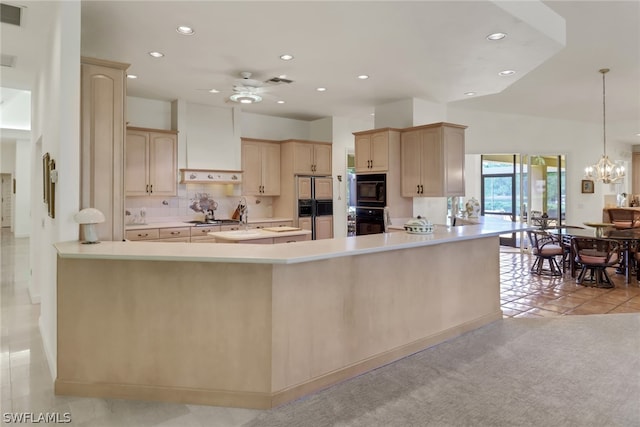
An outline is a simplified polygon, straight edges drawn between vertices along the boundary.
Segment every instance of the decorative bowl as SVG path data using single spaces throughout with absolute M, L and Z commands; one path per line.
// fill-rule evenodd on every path
M 429 221 L 425 219 L 420 216 L 416 216 L 418 217 L 410 220 L 404 224 L 404 228 L 407 233 L 414 234 L 428 234 L 433 233 L 434 229 L 434 225 Z

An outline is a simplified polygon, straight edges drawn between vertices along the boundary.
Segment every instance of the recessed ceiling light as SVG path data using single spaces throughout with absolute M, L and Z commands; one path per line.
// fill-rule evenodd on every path
M 465 92 L 464 95 L 468 96 L 472 96 L 476 95 L 476 92 L 471 91 L 469 92 Z
M 508 35 L 505 33 L 497 32 L 495 33 L 489 34 L 486 38 L 487 40 L 494 41 L 500 40 L 506 37 Z
M 515 74 L 516 72 L 513 70 L 505 70 L 498 73 L 501 76 L 510 76 Z
M 220 91 L 216 89 L 211 89 L 207 92 L 214 93 L 219 93 Z
M 149 51 L 149 55 L 155 58 L 159 58 L 164 56 L 164 54 L 160 52 L 155 51 L 151 51 L 150 53 Z
M 286 74 L 282 74 L 278 76 L 280 79 L 286 79 L 287 77 L 287 75 Z
M 187 26 L 178 26 L 176 29 L 176 30 L 179 34 L 186 35 L 192 35 L 196 32 L 191 27 Z
M 362 74 L 364 75 L 360 75 L 359 74 L 358 79 L 360 79 L 364 80 L 370 78 L 368 77 L 370 76 L 366 75 Z
M 322 87 L 318 87 L 316 90 L 320 92 L 323 92 L 327 90 L 326 88 Z
M 292 60 L 294 58 L 293 55 L 288 54 L 284 54 L 280 56 L 280 59 L 287 61 Z
M 138 77 L 137 75 L 131 74 L 127 74 L 127 78 L 130 79 L 137 79 Z
M 279 104 L 283 104 L 286 102 L 282 100 L 278 100 L 277 103 Z
M 370 113 L 371 116 L 375 116 L 375 113 Z

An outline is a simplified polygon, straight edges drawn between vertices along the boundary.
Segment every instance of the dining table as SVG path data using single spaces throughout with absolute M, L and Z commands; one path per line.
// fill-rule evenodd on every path
M 634 264 L 631 255 L 633 249 L 640 240 L 640 228 L 630 228 L 620 229 L 613 227 L 602 227 L 595 230 L 576 227 L 557 227 L 557 228 L 546 230 L 550 233 L 558 236 L 561 242 L 565 242 L 574 237 L 587 237 L 601 239 L 610 239 L 619 241 L 622 249 L 623 264 L 621 270 L 625 278 L 625 285 L 630 283 Z M 571 269 L 571 275 L 575 278 L 575 254 L 571 253 L 569 262 Z

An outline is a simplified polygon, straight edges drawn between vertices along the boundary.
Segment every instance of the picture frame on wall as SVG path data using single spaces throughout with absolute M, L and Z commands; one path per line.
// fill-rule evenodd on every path
M 590 180 L 582 180 L 582 193 L 594 193 L 594 181 Z

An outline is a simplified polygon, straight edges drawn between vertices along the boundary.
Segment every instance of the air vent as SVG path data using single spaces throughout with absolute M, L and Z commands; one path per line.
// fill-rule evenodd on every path
M 270 78 L 272 79 L 267 80 L 267 82 L 274 83 L 285 83 L 289 84 L 294 82 L 293 81 L 285 78 L 276 77 Z
M 16 63 L 16 56 L 12 55 L 4 54 L 0 54 L 0 66 L 5 67 L 14 68 Z
M 22 8 L 14 6 L 2 3 L 0 3 L 0 22 L 18 26 L 22 25 L 21 24 L 21 16 Z

